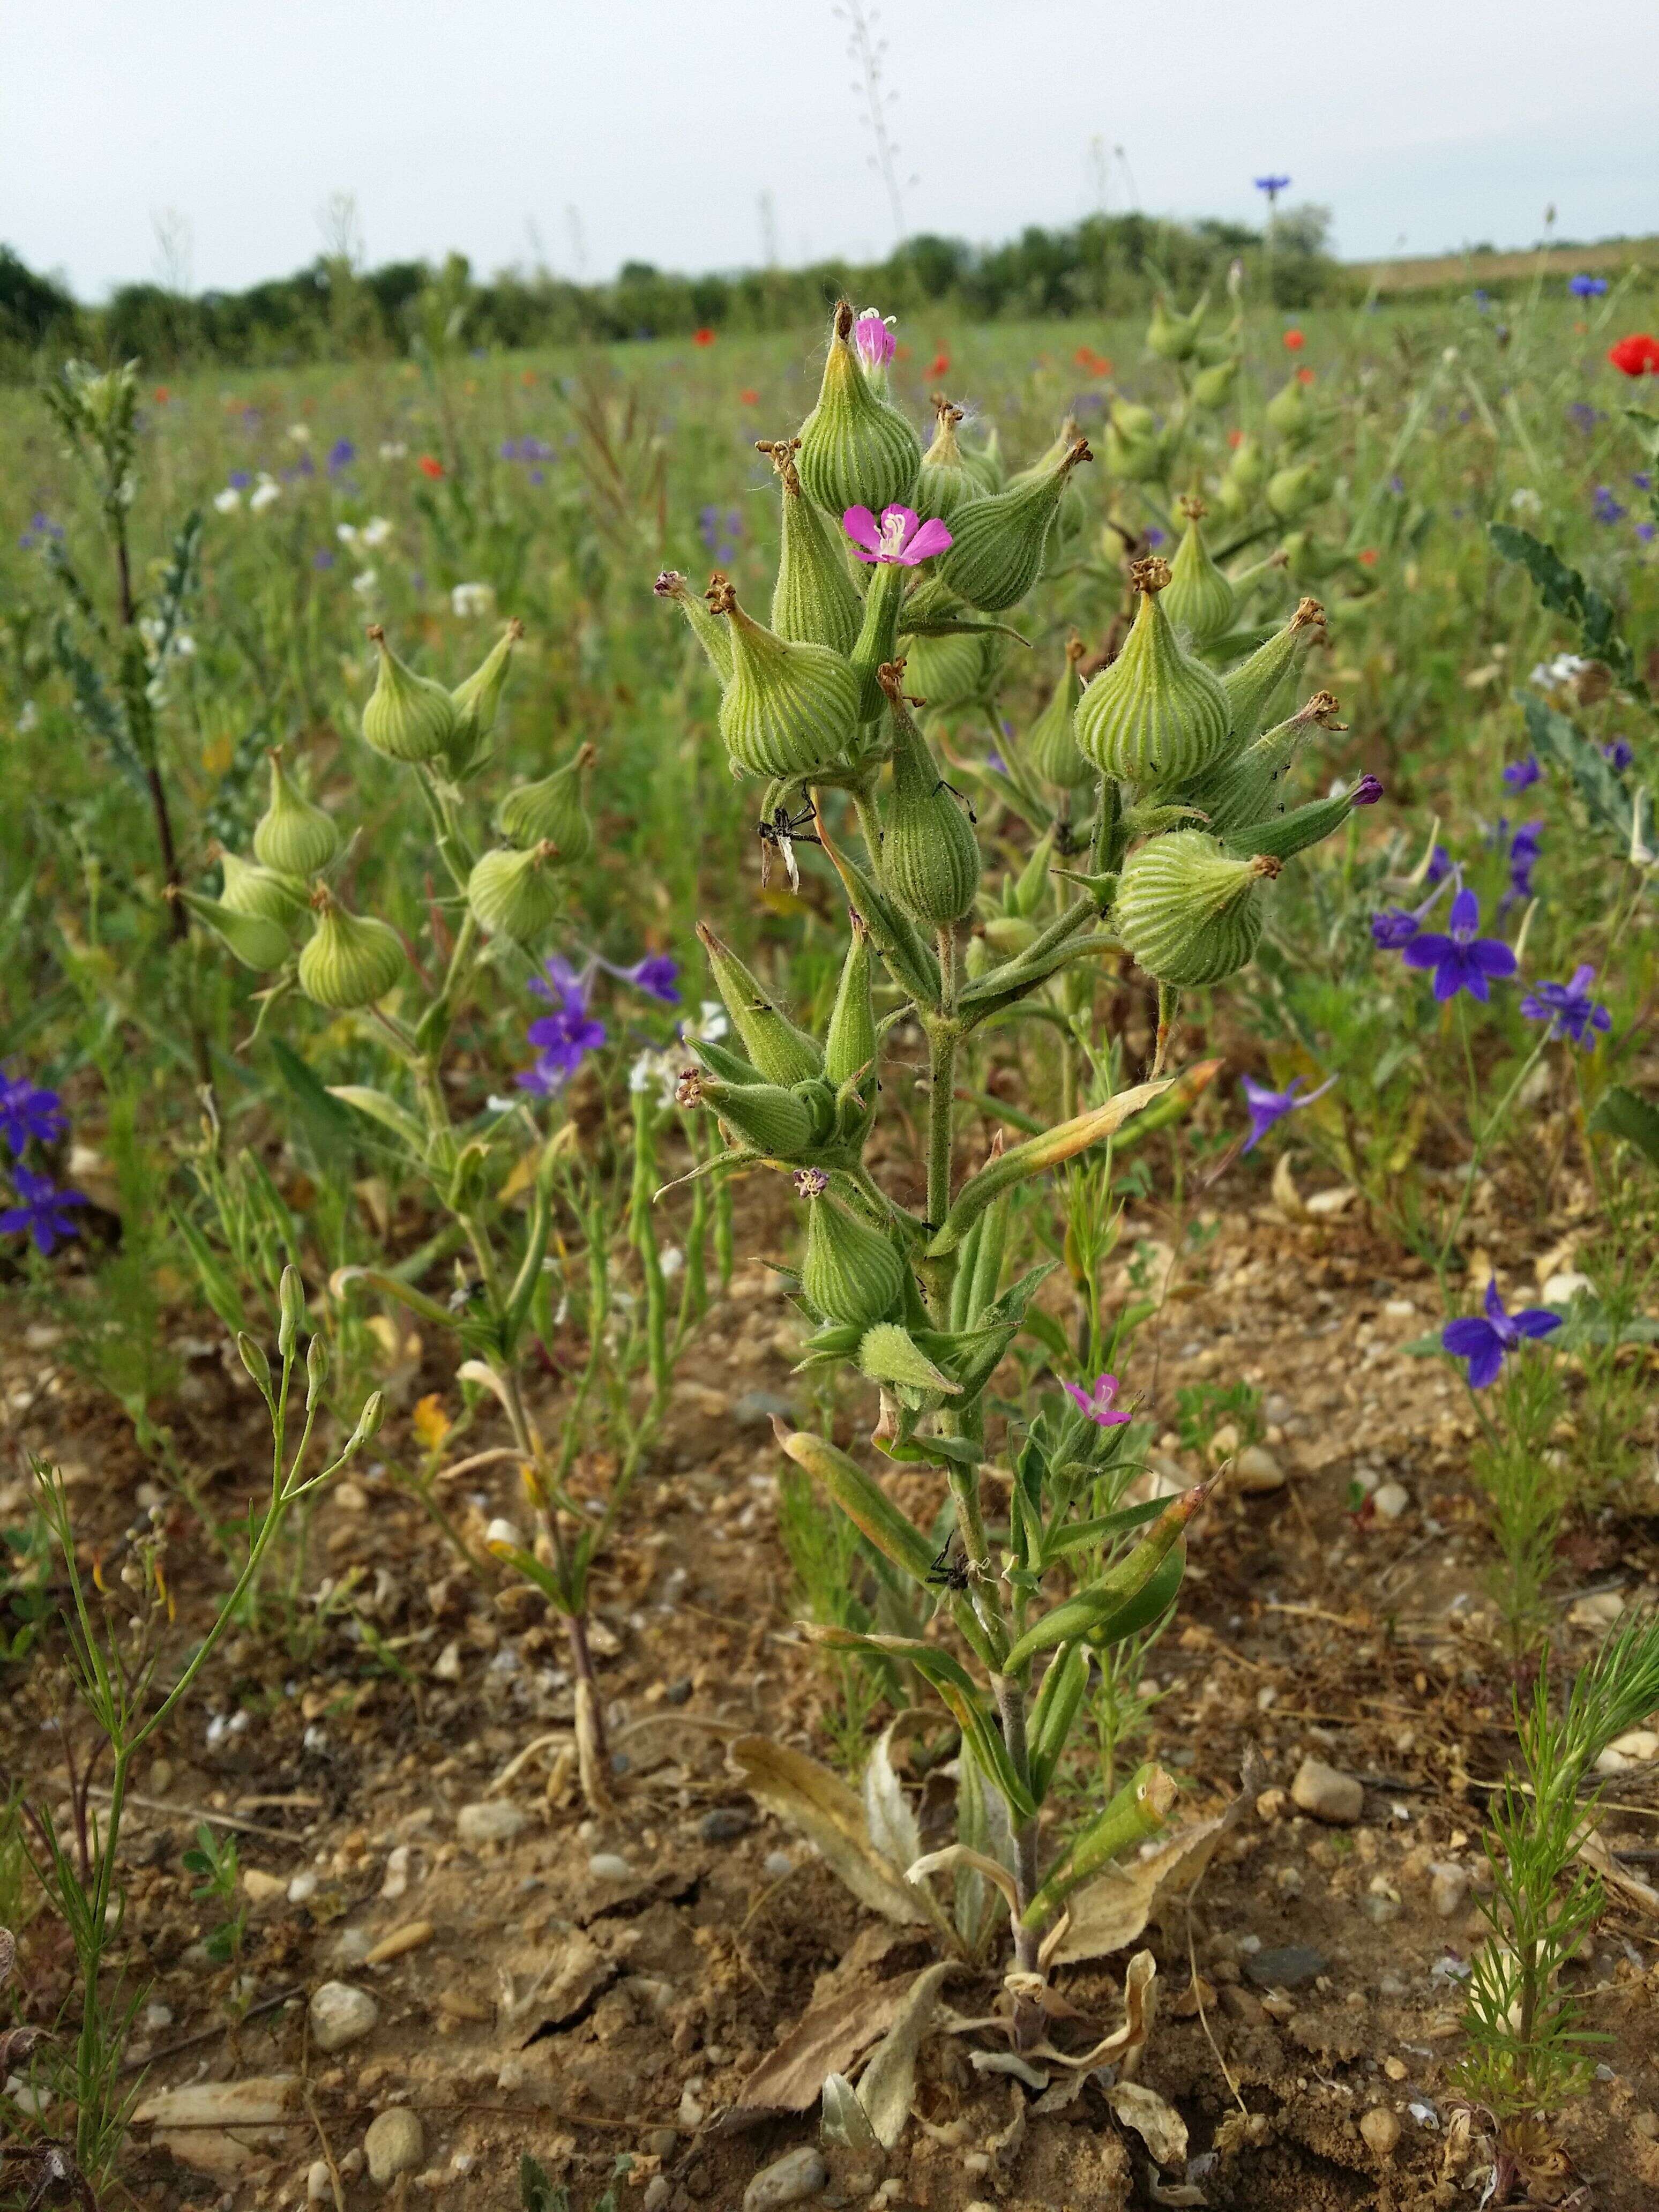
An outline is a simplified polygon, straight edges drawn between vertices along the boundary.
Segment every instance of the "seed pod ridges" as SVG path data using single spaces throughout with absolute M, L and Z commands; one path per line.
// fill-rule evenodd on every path
M 222 873 L 222 903 L 231 912 L 271 921 L 289 931 L 294 930 L 309 910 L 306 884 L 272 869 L 248 861 L 227 849 L 219 854 Z
M 504 936 L 528 951 L 544 938 L 557 916 L 560 901 L 551 874 L 560 857 L 553 843 L 544 841 L 525 850 L 501 847 L 483 853 L 476 862 L 468 878 L 467 900 L 475 921 L 490 936 Z
M 1263 922 L 1256 894 L 1258 883 L 1279 873 L 1279 862 L 1268 857 L 1244 859 L 1229 854 L 1217 840 L 1200 831 L 1185 830 L 1153 837 L 1129 856 L 1123 867 L 1111 917 L 1113 927 L 1139 965 L 1164 986 L 1191 988 L 1220 981 L 1246 966 L 1258 944 Z
M 721 686 L 730 682 L 732 671 L 732 649 L 729 628 L 712 614 L 704 601 L 691 591 L 682 574 L 666 569 L 659 574 L 652 587 L 656 597 L 678 606 Z
M 718 991 L 751 1063 L 768 1083 L 786 1086 L 817 1077 L 823 1072 L 823 1055 L 815 1039 L 795 1025 L 759 979 L 706 924 L 699 923 L 696 930 L 708 957 Z
M 1021 747 L 1021 756 L 1035 775 L 1051 786 L 1062 790 L 1076 789 L 1093 781 L 1098 773 L 1079 750 L 1074 735 L 1074 719 L 1084 690 L 1079 669 L 1087 650 L 1081 638 L 1074 633 L 1066 640 L 1065 668 L 1049 700 L 1033 723 Z
M 941 578 L 951 591 L 981 611 L 997 613 L 1012 606 L 1032 587 L 1042 573 L 1050 529 L 1072 470 L 1093 456 L 1086 441 L 1080 438 L 1044 472 L 1012 480 L 1002 491 L 963 504 L 952 520 L 953 544 L 940 563 Z
M 805 1170 L 795 1176 L 797 1193 L 809 1202 L 809 1219 L 800 1285 L 810 1304 L 828 1320 L 864 1329 L 883 1320 L 898 1306 L 904 1285 L 905 1267 L 890 1240 L 877 1228 L 857 1218 L 827 1193 L 828 1179 L 821 1170 Z
M 800 1158 L 822 1142 L 830 1122 L 813 1110 L 813 1103 L 796 1089 L 769 1084 L 732 1085 L 697 1070 L 686 1070 L 678 1079 L 676 1101 L 685 1109 L 706 1104 L 750 1149 L 766 1157 L 790 1161 Z M 830 1119 L 833 1119 L 833 1094 L 821 1085 L 830 1103 Z
M 908 501 L 921 463 L 921 444 L 912 426 L 880 393 L 861 368 L 851 344 L 854 318 L 850 304 L 843 301 L 835 309 L 826 362 L 817 403 L 801 427 L 797 468 L 806 494 L 835 517 L 860 504 L 878 514 L 888 505 Z
M 594 844 L 594 831 L 583 802 L 582 781 L 596 756 L 593 745 L 583 744 L 569 762 L 539 781 L 515 787 L 506 794 L 497 811 L 496 822 L 501 834 L 523 848 L 545 842 L 551 845 L 561 865 L 571 865 L 586 858 Z
M 325 811 L 304 798 L 284 772 L 278 754 L 273 750 L 270 757 L 271 796 L 266 811 L 255 827 L 252 840 L 256 860 L 265 868 L 290 878 L 307 878 L 325 867 L 338 851 L 338 830 L 333 819 Z
M 1071 453 L 1082 435 L 1077 418 L 1068 415 L 1050 446 L 1034 462 L 1009 478 L 1009 486 L 1042 480 Z M 1062 489 L 1055 526 L 1064 536 L 1081 528 L 1086 519 L 1086 504 L 1079 481 L 1074 473 L 1068 473 Z
M 914 920 L 936 930 L 957 922 L 971 910 L 980 879 L 981 860 L 977 840 L 955 796 L 946 788 L 932 755 L 909 714 L 903 696 L 903 663 L 883 667 L 879 678 L 889 702 L 893 732 L 893 784 L 882 811 L 882 874 L 893 896 Z
M 355 915 L 343 907 L 321 886 L 312 896 L 318 919 L 315 931 L 300 954 L 297 974 L 301 989 L 314 1003 L 334 1011 L 355 1011 L 375 1003 L 396 985 L 406 964 L 404 946 L 394 931 L 378 919 Z
M 727 619 L 732 647 L 732 674 L 720 706 L 720 728 L 735 772 L 777 778 L 805 776 L 838 763 L 855 738 L 858 722 L 859 682 L 845 657 L 824 646 L 788 641 L 752 621 L 739 607 L 731 582 L 717 574 L 707 595 L 712 611 Z
M 779 636 L 790 641 L 822 645 L 844 656 L 851 653 L 863 620 L 864 606 L 844 548 L 830 522 L 802 489 L 795 459 L 799 441 L 757 441 L 757 449 L 769 455 L 780 478 L 782 494 L 781 554 L 771 605 L 771 628 Z
M 387 646 L 382 627 L 375 624 L 367 633 L 378 649 L 379 663 L 375 688 L 362 713 L 362 730 L 365 741 L 383 756 L 407 763 L 432 759 L 445 752 L 455 733 L 459 714 L 450 693 L 442 684 L 416 674 Z
M 838 1088 L 873 1068 L 878 1046 L 872 995 L 873 955 L 869 927 L 856 912 L 849 910 L 851 938 L 825 1037 L 823 1072 L 827 1079 Z
M 962 447 L 965 463 L 981 490 L 990 494 L 1001 489 L 1006 480 L 1006 472 L 997 426 L 990 423 L 977 449 L 970 445 Z
M 978 703 L 986 696 L 1000 657 L 995 649 L 999 642 L 993 635 L 956 635 L 912 636 L 904 640 L 908 680 L 925 700 L 930 717 L 950 714 Z
M 451 766 L 459 774 L 471 763 L 492 731 L 504 688 L 513 649 L 524 635 L 523 624 L 514 618 L 479 667 L 450 694 L 457 712 L 456 727 L 447 750 Z
M 1130 575 L 1140 599 L 1134 623 L 1116 660 L 1096 676 L 1083 693 L 1073 725 L 1079 750 L 1104 775 L 1141 788 L 1189 782 L 1226 753 L 1231 719 L 1226 696 L 1216 675 L 1184 650 L 1158 602 L 1172 573 L 1168 563 L 1156 557 L 1135 562 Z
M 1322 465 L 1314 460 L 1290 465 L 1273 473 L 1266 488 L 1267 505 L 1279 520 L 1292 522 L 1309 512 L 1326 496 L 1328 480 Z
M 958 443 L 955 426 L 963 419 L 962 410 L 953 405 L 942 392 L 933 396 L 937 423 L 933 438 L 922 459 L 913 501 L 918 515 L 948 521 L 958 507 L 993 487 L 986 483 L 982 471 L 977 474 Z
M 1206 510 L 1202 499 L 1188 496 L 1178 503 L 1187 526 L 1171 568 L 1170 582 L 1162 601 L 1163 612 L 1200 650 L 1225 635 L 1233 624 L 1236 605 L 1235 588 L 1213 560 L 1205 546 L 1200 525 Z
M 1324 610 L 1317 599 L 1302 598 L 1288 623 L 1221 680 L 1230 710 L 1235 746 L 1243 746 L 1258 733 L 1283 683 L 1310 645 L 1325 641 Z
M 1209 829 L 1218 836 L 1265 818 L 1272 809 L 1275 788 L 1295 758 L 1308 732 L 1315 726 L 1340 732 L 1345 726 L 1334 720 L 1340 702 L 1329 691 L 1319 691 L 1292 718 L 1263 734 L 1195 785 L 1187 796 L 1206 814 Z

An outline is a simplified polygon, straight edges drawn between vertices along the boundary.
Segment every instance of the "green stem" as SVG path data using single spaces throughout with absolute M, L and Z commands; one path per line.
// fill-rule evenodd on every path
M 1023 1972 L 1036 1972 L 1042 1930 L 1024 1927 L 1024 1914 L 1038 1888 L 1038 1820 L 1014 1821 L 1016 1910 L 1013 1917 L 1016 1966 Z M 1030 1773 L 1026 1731 L 1024 1686 L 1016 1678 L 998 1674 L 992 1680 L 1005 1743 L 1018 1779 L 1030 1789 Z
M 1474 1140 L 1470 1163 L 1459 1202 L 1435 1265 L 1443 1306 L 1446 1301 L 1446 1271 L 1459 1231 L 1468 1212 L 1480 1167 L 1512 1104 L 1550 1039 L 1553 1024 L 1547 1024 L 1487 1122 Z

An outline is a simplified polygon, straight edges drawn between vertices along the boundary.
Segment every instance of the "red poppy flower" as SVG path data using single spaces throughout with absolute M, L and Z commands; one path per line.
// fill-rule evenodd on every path
M 1081 345 L 1076 350 L 1074 357 L 1077 365 L 1097 375 L 1109 375 L 1114 368 L 1112 360 L 1085 345 Z
M 1369 568 L 1376 565 L 1379 557 L 1376 549 L 1368 548 L 1360 551 L 1357 557 L 1360 564 Z
M 1646 373 L 1659 374 L 1659 341 L 1648 332 L 1626 336 L 1609 349 L 1607 357 L 1611 364 L 1627 376 L 1636 378 Z
M 164 385 L 155 387 L 154 397 L 157 404 L 167 404 L 171 398 L 170 388 Z
M 1297 368 L 1296 372 L 1297 380 L 1304 385 L 1310 385 L 1316 381 L 1316 372 L 1307 366 Z
M 1230 447 L 1236 448 L 1243 442 L 1245 434 L 1242 428 L 1235 428 L 1229 430 L 1227 436 L 1227 441 Z
M 700 348 L 706 348 L 714 343 L 716 334 L 713 329 L 706 326 L 698 328 L 692 335 L 692 343 Z
M 951 357 L 945 347 L 940 347 L 926 373 L 930 380 L 940 379 L 948 374 L 951 368 Z
M 759 401 L 758 391 L 752 387 L 745 387 L 741 389 L 738 395 L 741 404 L 750 407 L 757 404 Z
M 441 461 L 431 454 L 423 454 L 418 457 L 417 465 L 422 474 L 432 479 L 441 479 L 446 472 Z
M 1286 350 L 1294 352 L 1301 349 L 1305 343 L 1304 334 L 1298 329 L 1292 328 L 1283 332 L 1282 343 Z

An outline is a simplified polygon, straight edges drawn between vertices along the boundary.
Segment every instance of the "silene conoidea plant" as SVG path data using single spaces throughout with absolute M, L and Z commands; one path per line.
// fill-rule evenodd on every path
M 671 571 L 654 587 L 685 615 L 721 687 L 718 726 L 735 774 L 760 782 L 763 854 L 815 844 L 836 873 L 849 910 L 845 959 L 825 1031 L 813 1036 L 710 929 L 701 934 L 735 1035 L 697 1047 L 679 1097 L 715 1116 L 726 1144 L 708 1174 L 773 1170 L 789 1177 L 804 1218 L 794 1291 L 812 1326 L 807 1366 L 853 1369 L 880 1392 L 873 1443 L 888 1461 L 940 1470 L 954 1510 L 943 1550 L 856 1459 L 815 1433 L 781 1431 L 781 1444 L 914 1590 L 923 1621 L 937 1592 L 955 1638 L 807 1632 L 906 1668 L 939 1694 L 962 1736 L 961 1848 L 945 1860 L 1008 1899 L 1020 2002 L 1042 2003 L 1044 1950 L 1075 1891 L 1165 1823 L 1176 1792 L 1168 1774 L 1144 1765 L 1043 1864 L 1042 1815 L 1099 1657 L 1164 1618 L 1176 1600 L 1188 1530 L 1206 1490 L 1102 1513 L 1124 1486 L 1125 1412 L 1105 1375 L 1014 1424 L 1003 1451 L 1012 1474 L 994 1524 L 986 1510 L 987 1392 L 1049 1268 L 1005 1279 L 1018 1187 L 1109 1139 L 1171 1087 L 1165 1068 L 1180 993 L 1223 982 L 1252 959 L 1283 866 L 1382 793 L 1374 778 L 1286 811 L 1281 780 L 1312 729 L 1328 725 L 1337 702 L 1325 693 L 1274 721 L 1322 612 L 1307 599 L 1243 659 L 1212 652 L 1238 632 L 1240 588 L 1206 550 L 1195 498 L 1176 556 L 1133 565 L 1133 617 L 1117 656 L 1084 685 L 1079 648 L 1067 649 L 1052 700 L 1021 743 L 1002 739 L 997 774 L 1027 816 L 1045 810 L 1033 859 L 1003 894 L 988 893 L 975 818 L 943 771 L 918 714 L 993 696 L 1009 616 L 1077 530 L 1065 511 L 1091 447 L 1068 427 L 1045 456 L 1009 477 L 957 441 L 958 410 L 943 404 L 927 452 L 887 390 L 893 334 L 878 314 L 836 308 L 819 399 L 795 438 L 769 446 L 782 496 L 781 560 L 767 621 L 718 573 L 703 596 Z M 959 1173 L 952 1103 L 978 1032 L 1039 1007 L 1073 1036 L 1087 1030 L 1089 993 L 1065 994 L 1102 954 L 1127 952 L 1157 984 L 1159 1024 L 1151 1076 Z M 880 1107 L 884 1042 L 902 1028 L 925 1039 L 925 1202 L 913 1212 L 880 1188 L 865 1158 Z M 812 1832 L 812 1808 L 773 1771 L 756 1790 Z M 919 1921 L 951 1924 L 915 1868 L 899 1869 Z

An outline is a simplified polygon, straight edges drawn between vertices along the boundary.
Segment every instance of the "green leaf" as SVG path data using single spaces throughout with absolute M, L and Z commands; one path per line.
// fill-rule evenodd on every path
M 1046 1171 L 1106 1139 L 1170 1088 L 1171 1079 L 1163 1079 L 1128 1089 L 1087 1112 L 1012 1149 L 988 1163 L 963 1186 L 928 1248 L 928 1257 L 944 1257 L 956 1250 L 971 1224 L 996 1197 L 1016 1183 Z
M 1525 717 L 1529 740 L 1535 752 L 1568 771 L 1593 824 L 1608 833 L 1625 852 L 1630 848 L 1633 825 L 1632 801 L 1628 789 L 1598 749 L 1585 739 L 1569 720 L 1534 693 L 1516 693 Z
M 1604 1094 L 1589 1116 L 1588 1127 L 1594 1132 L 1616 1137 L 1635 1146 L 1656 1170 L 1659 1170 L 1659 1109 L 1626 1086 L 1615 1085 Z
M 1648 690 L 1638 673 L 1632 651 L 1619 630 L 1616 610 L 1602 592 L 1587 583 L 1581 572 L 1569 566 L 1552 546 L 1515 526 L 1495 522 L 1488 525 L 1488 536 L 1499 557 L 1526 568 L 1548 610 L 1564 615 L 1578 626 L 1580 647 L 1585 655 L 1605 662 L 1622 686 L 1644 699 Z
M 401 1139 L 416 1159 L 424 1158 L 427 1134 L 415 1115 L 386 1093 L 371 1086 L 346 1085 L 325 1086 L 328 1095 L 388 1129 Z
M 299 1117 L 319 1166 L 349 1176 L 356 1166 L 365 1135 L 358 1115 L 332 1095 L 308 1064 L 282 1038 L 272 1038 L 270 1048 L 275 1065 L 298 1110 Z

